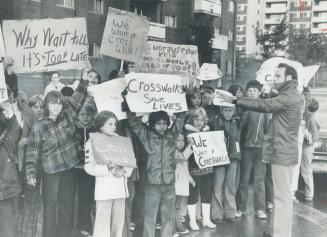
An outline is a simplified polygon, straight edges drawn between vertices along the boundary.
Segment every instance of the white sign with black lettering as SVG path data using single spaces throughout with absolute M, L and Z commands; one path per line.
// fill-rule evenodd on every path
M 195 160 L 200 169 L 205 168 L 222 165 L 229 164 L 230 162 L 227 151 L 226 146 L 224 139 L 224 131 L 212 131 L 210 132 L 202 132 L 190 134 L 191 135 L 187 136 L 192 138 L 194 142 L 194 146 L 193 144 L 192 147 L 194 154 Z

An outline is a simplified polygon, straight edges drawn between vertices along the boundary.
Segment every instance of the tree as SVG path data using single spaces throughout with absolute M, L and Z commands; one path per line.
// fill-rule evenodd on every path
M 275 56 L 278 51 L 284 51 L 286 48 L 287 44 L 288 32 L 288 28 L 286 22 L 286 17 L 284 17 L 282 21 L 274 27 L 271 29 L 265 31 L 261 30 L 257 25 L 256 32 L 256 40 L 257 44 L 261 45 L 263 51 L 261 56 L 265 59 Z
M 200 64 L 205 63 L 211 62 L 212 50 L 212 40 L 214 37 L 214 27 L 213 20 L 214 22 L 214 17 L 208 14 L 200 13 L 196 13 L 190 23 L 191 32 L 192 36 L 192 43 L 198 46 L 198 48 Z
M 316 64 L 324 64 L 327 60 L 327 39 L 324 35 L 318 34 L 313 34 L 306 30 L 296 30 L 290 27 L 289 34 L 289 41 L 288 45 L 287 52 L 289 59 L 295 60 L 301 62 L 304 66 Z

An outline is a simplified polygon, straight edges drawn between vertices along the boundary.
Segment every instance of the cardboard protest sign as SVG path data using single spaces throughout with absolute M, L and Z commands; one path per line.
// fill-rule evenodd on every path
M 8 100 L 7 86 L 6 86 L 4 70 L 3 65 L 3 63 L 0 63 L 0 103 Z
M 7 56 L 6 55 L 4 44 L 2 31 L 1 26 L 0 24 L 0 58 L 3 57 Z
M 139 61 L 141 57 L 144 50 L 148 35 L 149 27 L 149 21 L 144 17 L 138 15 L 134 13 L 128 12 L 113 8 L 109 8 L 100 51 L 101 54 L 107 55 L 116 58 L 120 59 L 134 62 Z
M 150 112 L 162 110 L 173 113 L 179 113 L 177 112 L 187 111 L 187 107 L 185 95 L 181 81 L 181 77 L 176 75 L 155 74 L 137 73 L 130 73 L 125 76 L 125 79 L 128 91 L 126 98 L 131 111 L 139 113 L 146 112 Z
M 235 105 L 230 103 L 224 102 L 224 100 L 221 96 L 221 94 L 231 96 L 231 97 L 233 96 L 230 92 L 222 90 L 216 89 L 214 94 L 213 103 L 214 105 L 223 106 L 234 107 Z
M 124 79 L 120 78 L 113 80 L 102 83 L 88 88 L 88 90 L 94 97 L 98 112 L 100 112 L 106 110 L 112 111 L 116 115 L 119 120 L 127 118 L 126 117 L 126 113 L 121 111 L 121 104 L 123 101 L 121 94 L 125 87 L 125 84 Z
M 201 67 L 198 76 L 197 74 L 197 79 L 204 81 L 209 80 L 213 80 L 218 79 L 222 77 L 222 74 L 220 70 L 219 70 L 217 65 L 215 64 L 204 63 Z
M 146 48 L 141 60 L 136 63 L 135 68 L 135 72 L 152 73 L 156 73 L 175 74 L 182 75 L 190 77 L 195 77 L 199 70 L 198 54 L 198 50 L 196 46 L 188 45 L 182 45 L 170 44 L 161 42 L 153 41 L 148 41 Z
M 190 134 L 191 135 L 187 136 L 192 138 L 194 142 L 194 145 L 192 145 L 193 152 L 194 154 L 195 160 L 200 169 L 205 168 L 222 165 L 228 164 L 230 163 L 224 139 L 224 131 L 212 131 L 210 132 L 202 132 Z
M 127 137 L 117 136 L 109 136 L 102 133 L 90 133 L 90 140 L 95 160 L 100 164 L 108 165 L 113 167 L 118 166 L 128 167 L 132 167 L 136 168 L 136 161 L 131 140 L 131 139 Z
M 312 78 L 314 77 L 318 70 L 320 66 L 321 65 L 314 65 L 310 66 L 304 67 L 304 79 L 303 83 L 304 87 L 307 87 Z
M 86 22 L 85 18 L 66 18 L 62 19 L 51 19 L 29 20 L 12 20 L 3 22 L 3 30 L 6 49 L 6 53 L 14 59 L 14 72 L 21 73 L 41 71 L 61 70 L 79 68 L 83 68 L 88 62 L 88 47 L 89 47 L 86 28 Z

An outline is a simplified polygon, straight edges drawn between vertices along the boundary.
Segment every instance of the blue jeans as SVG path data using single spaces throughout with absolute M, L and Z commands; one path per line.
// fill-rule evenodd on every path
M 173 214 L 175 198 L 175 185 L 171 184 L 167 185 L 163 184 L 155 185 L 157 184 L 146 184 L 145 189 L 145 203 L 144 218 L 143 237 L 155 237 L 155 228 L 158 210 L 160 205 L 161 229 L 160 237 L 168 237 L 172 235 L 173 223 Z
M 235 198 L 236 194 L 236 185 L 237 171 L 239 164 L 239 160 L 231 160 L 231 163 L 229 165 L 219 166 L 215 167 L 214 172 L 214 190 L 212 198 L 211 215 L 211 219 L 221 219 L 225 216 L 226 219 L 234 218 L 237 210 Z
M 18 206 L 17 204 L 18 200 L 18 196 L 3 200 L 0 200 L 0 236 L 3 237 L 16 237 L 17 235 L 16 231 L 16 227 L 18 216 Z
M 241 170 L 241 178 L 239 190 L 239 200 L 238 207 L 243 213 L 247 208 L 248 194 L 248 190 L 250 178 L 253 169 L 254 185 L 254 206 L 255 210 L 265 210 L 265 182 L 266 168 L 266 164 L 262 162 L 262 149 L 258 148 L 246 148 L 242 151 Z
M 42 179 L 42 194 L 44 211 L 43 222 L 43 237 L 69 237 L 71 234 L 73 226 L 73 210 L 74 188 L 74 174 L 72 169 L 70 170 L 64 171 L 53 174 L 43 174 Z

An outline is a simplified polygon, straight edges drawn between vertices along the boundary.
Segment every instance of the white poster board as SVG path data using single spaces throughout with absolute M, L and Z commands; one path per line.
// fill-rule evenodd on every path
M 218 68 L 217 64 L 215 64 L 203 63 L 197 76 L 197 79 L 202 80 L 200 81 L 214 80 L 218 79 L 222 77 L 222 73 L 221 72 Z
M 8 100 L 8 95 L 7 88 L 5 80 L 5 76 L 4 71 L 3 63 L 0 63 L 0 103 Z
M 185 76 L 190 77 L 194 77 L 198 74 L 199 68 L 198 55 L 198 51 L 197 46 L 189 45 L 182 45 L 170 44 L 161 42 L 153 41 L 148 41 L 146 48 L 140 61 L 136 62 L 135 68 L 135 72 L 150 73 L 155 73 L 176 74 Z
M 1 58 L 1 57 L 5 57 L 6 55 L 4 44 L 2 31 L 1 26 L 0 24 L 0 60 Z
M 188 137 L 191 137 L 195 143 L 192 146 L 195 160 L 200 169 L 228 164 L 230 163 L 224 139 L 224 131 L 212 131 L 210 132 L 202 132 L 190 134 Z
M 172 113 L 176 113 L 180 112 L 187 111 L 187 106 L 186 101 L 185 94 L 183 90 L 183 86 L 181 81 L 181 77 L 177 75 L 154 74 L 140 73 L 130 73 L 125 76 L 125 80 L 128 91 L 126 98 L 131 111 L 138 113 L 151 112 L 162 110 L 168 112 Z
M 141 57 L 144 50 L 148 35 L 149 27 L 149 21 L 145 17 L 137 15 L 137 14 L 113 8 L 109 8 L 105 27 L 101 44 L 100 53 L 106 55 L 116 58 L 120 59 L 134 62 L 139 61 Z
M 125 84 L 124 79 L 120 78 L 117 79 L 111 80 L 88 88 L 88 91 L 92 93 L 90 94 L 94 97 L 98 112 L 100 112 L 106 110 L 112 111 L 117 116 L 118 120 L 125 119 L 126 117 L 126 113 L 121 111 L 121 104 L 123 101 L 123 97 L 122 99 L 121 93 L 125 88 Z
M 3 31 L 6 50 L 6 54 L 14 59 L 14 71 L 17 73 L 60 70 L 83 68 L 88 62 L 88 42 L 85 18 L 66 18 L 62 19 L 49 19 L 27 20 L 11 20 L 3 22 Z

